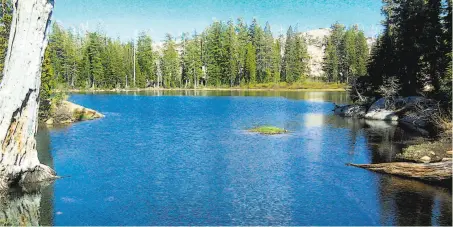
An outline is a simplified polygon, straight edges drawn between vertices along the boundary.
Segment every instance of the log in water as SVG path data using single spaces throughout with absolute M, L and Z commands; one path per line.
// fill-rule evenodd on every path
M 350 163 L 346 165 L 367 169 L 373 171 L 382 173 L 386 173 L 400 176 L 413 178 L 422 180 L 435 182 L 439 182 L 452 179 L 452 161 L 443 161 L 445 162 L 429 163 L 419 163 L 397 162 L 386 163 L 372 164 L 354 164 Z

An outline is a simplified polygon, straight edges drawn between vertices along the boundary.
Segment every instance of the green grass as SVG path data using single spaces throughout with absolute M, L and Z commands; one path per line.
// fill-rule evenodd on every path
M 267 135 L 273 135 L 286 133 L 288 132 L 287 130 L 272 126 L 258 126 L 260 127 L 253 128 L 248 130 L 248 131 L 262 134 Z
M 397 158 L 404 161 L 411 161 L 418 162 L 422 157 L 427 156 L 431 158 L 431 162 L 437 162 L 442 160 L 442 158 L 451 158 L 451 155 L 449 155 L 445 152 L 451 150 L 451 141 L 448 140 L 444 141 L 440 140 L 436 141 L 428 142 L 426 141 L 420 144 L 410 146 L 404 149 L 402 153 L 396 155 Z
M 94 119 L 93 115 L 89 114 L 86 113 L 82 111 L 83 112 L 75 112 L 74 115 L 74 119 L 77 121 L 81 121 L 92 120 Z

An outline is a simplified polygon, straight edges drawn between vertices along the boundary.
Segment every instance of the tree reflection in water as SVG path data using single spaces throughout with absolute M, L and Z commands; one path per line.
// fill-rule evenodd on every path
M 39 225 L 48 226 L 52 225 L 51 210 L 51 203 L 47 202 L 52 200 L 49 196 L 51 191 L 50 182 L 47 183 L 30 185 L 19 188 L 12 189 L 8 192 L 0 193 L 0 225 L 5 226 L 37 226 Z
M 416 180 L 406 179 L 394 176 L 377 173 L 381 222 L 382 225 L 402 225 L 407 226 L 452 225 L 452 212 L 451 207 L 452 201 L 451 188 L 430 185 Z M 344 118 L 332 116 L 326 120 L 334 127 L 350 128 L 349 136 L 351 149 L 353 150 L 359 135 L 363 135 L 370 150 L 370 159 L 372 163 L 390 162 L 395 160 L 395 156 L 402 151 L 403 148 L 411 144 L 419 143 L 422 139 L 419 134 L 407 131 L 390 122 L 378 121 L 371 121 L 359 119 Z
M 0 225 L 17 226 L 53 226 L 53 182 L 44 182 L 39 184 L 25 185 L 22 187 L 13 188 L 7 192 L 0 193 Z M 48 130 L 44 127 L 40 127 L 36 136 L 39 161 L 44 164 L 53 168 L 53 160 L 50 153 L 50 136 Z

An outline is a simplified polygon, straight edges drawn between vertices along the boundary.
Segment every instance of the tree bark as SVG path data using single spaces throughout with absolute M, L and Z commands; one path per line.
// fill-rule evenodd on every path
M 424 164 L 420 163 L 398 162 L 385 163 L 375 164 L 346 164 L 348 165 L 366 169 L 377 172 L 390 174 L 417 179 L 434 182 L 439 182 L 452 179 L 452 161 L 442 161 L 444 162 L 430 163 Z
M 48 212 L 40 207 L 43 195 L 46 200 L 46 191 L 42 190 L 42 189 L 48 186 L 48 182 L 44 182 L 31 185 L 25 185 L 19 190 L 1 191 L 0 194 L 0 215 L 0 226 L 38 226 L 51 224 L 45 213 L 40 214 L 42 210 Z M 50 205 L 43 208 L 51 209 Z M 48 211 L 52 213 L 52 210 Z
M 40 80 L 42 61 L 47 43 L 47 36 L 46 32 L 49 25 L 53 4 L 47 0 L 13 0 L 13 6 L 14 10 L 4 71 L 4 78 L 0 87 L 0 189 L 7 189 L 11 184 L 37 182 L 55 177 L 55 172 L 50 168 L 40 163 L 37 155 L 35 135 L 37 130 Z

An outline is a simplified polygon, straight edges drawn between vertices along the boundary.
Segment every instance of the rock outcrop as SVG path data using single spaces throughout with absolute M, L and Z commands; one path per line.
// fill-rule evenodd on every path
M 56 107 L 56 110 L 52 113 L 50 118 L 45 121 L 46 125 L 64 124 L 68 124 L 81 121 L 92 120 L 104 117 L 104 115 L 96 111 L 73 103 L 68 101 L 62 101 L 62 103 Z
M 366 107 L 363 105 L 347 105 L 343 106 L 336 106 L 334 110 L 334 112 L 335 114 L 343 117 L 362 118 L 366 115 Z
M 433 142 L 424 143 L 407 147 L 402 153 L 397 155 L 397 159 L 407 162 L 399 162 L 372 164 L 348 164 L 350 165 L 378 172 L 385 173 L 427 181 L 434 182 L 451 184 L 452 176 L 451 139 L 451 134 L 437 141 Z M 440 110 L 436 107 L 435 102 L 426 98 L 413 96 L 413 97 L 398 98 L 388 99 L 382 98 L 373 103 L 363 116 L 363 106 L 359 105 L 336 106 L 333 113 L 345 117 L 355 117 L 360 116 L 366 119 L 375 120 L 383 120 L 378 122 L 383 122 L 408 125 L 413 129 L 416 129 L 423 134 L 428 133 L 427 129 L 433 125 L 433 115 L 438 115 Z M 345 114 L 355 112 L 352 110 L 360 110 L 360 114 Z
M 323 76 L 324 72 L 322 66 L 324 55 L 325 46 L 323 41 L 330 35 L 331 31 L 329 28 L 321 28 L 301 33 L 303 34 L 301 35 L 306 39 L 307 43 L 307 51 L 310 57 L 309 62 L 309 75 L 312 77 L 319 77 Z
M 375 120 L 394 121 L 405 125 L 424 134 L 428 133 L 425 129 L 431 126 L 429 121 L 430 117 L 438 111 L 435 106 L 435 102 L 429 99 L 417 96 L 412 96 L 410 97 L 402 97 L 391 100 L 384 98 L 379 99 L 376 101 L 366 110 L 364 105 L 357 105 L 335 106 L 334 113 L 340 116 L 347 117 L 356 117 L 371 120 Z

